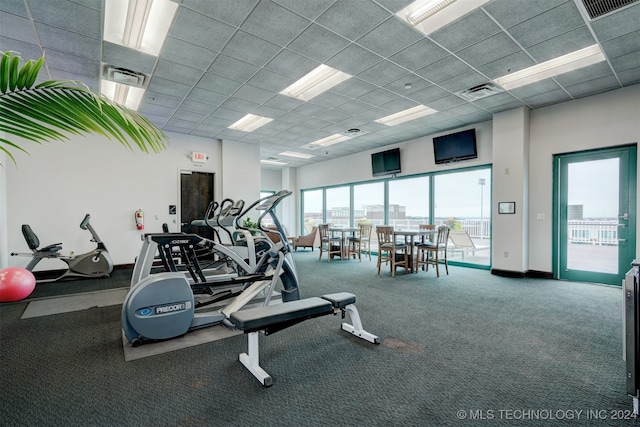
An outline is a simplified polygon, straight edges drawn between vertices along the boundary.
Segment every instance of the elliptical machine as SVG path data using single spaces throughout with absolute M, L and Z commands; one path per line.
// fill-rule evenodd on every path
M 33 258 L 25 268 L 31 272 L 38 263 L 44 259 L 59 259 L 67 264 L 67 270 L 60 275 L 54 278 L 37 280 L 37 283 L 41 283 L 54 282 L 62 279 L 76 277 L 93 278 L 108 277 L 113 269 L 113 261 L 106 247 L 90 223 L 90 214 L 86 214 L 80 225 L 80 229 L 87 230 L 91 233 L 92 237 L 91 241 L 96 243 L 97 247 L 93 250 L 83 254 L 66 256 L 61 254 L 62 247 L 62 243 L 56 243 L 40 248 L 40 242 L 37 236 L 28 224 L 22 224 L 22 233 L 32 253 L 11 253 L 12 256 L 30 256 Z

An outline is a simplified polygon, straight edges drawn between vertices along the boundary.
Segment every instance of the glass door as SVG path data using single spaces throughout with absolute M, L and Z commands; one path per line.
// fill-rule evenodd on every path
M 555 201 L 554 260 L 554 277 L 561 279 L 619 285 L 635 256 L 636 156 L 636 148 L 635 146 L 582 153 L 559 155 L 555 157 L 556 196 Z

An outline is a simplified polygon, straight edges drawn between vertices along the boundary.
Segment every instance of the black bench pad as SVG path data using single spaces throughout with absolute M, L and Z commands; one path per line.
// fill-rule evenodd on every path
M 335 293 L 322 295 L 322 298 L 331 302 L 333 307 L 342 309 L 343 308 L 350 304 L 355 304 L 356 298 L 354 294 L 346 292 L 338 292 L 340 293 Z
M 279 324 L 295 323 L 307 319 L 333 313 L 333 306 L 330 301 L 322 298 L 314 297 L 305 299 L 292 301 L 268 306 L 236 311 L 230 315 L 229 319 L 237 328 L 248 332 L 260 330 Z

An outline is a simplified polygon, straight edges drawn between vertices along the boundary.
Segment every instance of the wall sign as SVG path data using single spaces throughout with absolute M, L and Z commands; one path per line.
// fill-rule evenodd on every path
M 498 205 L 498 213 L 501 214 L 515 214 L 515 209 L 516 203 L 514 202 L 499 202 Z

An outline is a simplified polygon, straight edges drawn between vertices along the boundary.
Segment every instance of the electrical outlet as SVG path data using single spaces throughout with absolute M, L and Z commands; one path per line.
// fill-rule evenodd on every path
M 510 168 L 505 168 L 504 173 L 506 175 L 510 175 Z
M 504 257 L 504 258 L 508 258 L 509 257 L 509 253 L 510 252 L 506 251 L 503 253 Z
M 537 213 L 537 220 L 545 220 L 545 214 L 543 213 Z

